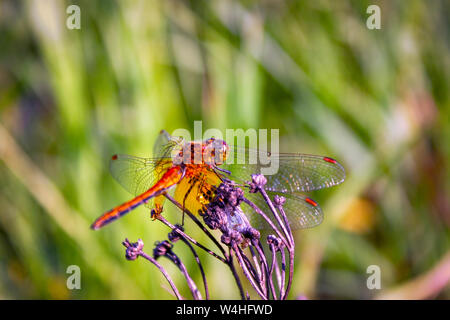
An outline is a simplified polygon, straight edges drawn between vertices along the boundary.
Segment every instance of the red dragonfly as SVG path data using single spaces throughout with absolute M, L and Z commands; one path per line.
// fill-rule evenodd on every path
M 194 213 L 201 213 L 214 197 L 216 188 L 227 178 L 245 187 L 253 174 L 260 173 L 262 168 L 267 167 L 259 159 L 264 159 L 276 164 L 278 169 L 274 175 L 266 175 L 267 181 L 265 188 L 269 196 L 281 195 L 287 198 L 284 206 L 291 228 L 295 229 L 312 227 L 321 223 L 323 216 L 320 206 L 312 199 L 300 193 L 326 188 L 342 183 L 345 178 L 344 168 L 335 160 L 329 157 L 292 153 L 273 154 L 269 152 L 228 145 L 225 141 L 213 138 L 200 142 L 187 142 L 180 138 L 171 136 L 165 131 L 161 131 L 154 147 L 155 158 L 144 158 L 127 155 L 113 155 L 110 164 L 110 170 L 114 178 L 135 197 L 103 214 L 92 225 L 92 229 L 98 229 L 124 215 L 142 204 L 154 209 L 153 214 L 157 215 L 162 213 L 166 192 L 175 188 L 174 198 L 185 208 Z M 253 227 L 263 229 L 268 226 L 258 214 L 245 212 Z M 261 196 L 247 192 L 245 196 L 264 211 L 268 210 Z M 238 220 L 249 221 L 244 217 L 237 217 Z M 249 159 L 257 159 L 251 163 Z

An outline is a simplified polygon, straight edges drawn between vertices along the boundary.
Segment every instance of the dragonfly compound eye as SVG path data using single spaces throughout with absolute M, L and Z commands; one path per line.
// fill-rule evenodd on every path
M 226 154 L 224 154 L 226 144 L 223 140 L 212 138 L 204 141 L 202 148 L 203 152 L 202 157 L 203 155 L 203 162 L 207 164 L 214 165 L 219 165 L 223 163 L 226 156 Z
M 222 140 L 218 139 L 213 142 L 213 151 L 214 161 L 216 165 L 220 165 L 224 163 L 227 157 L 229 148 L 226 142 Z

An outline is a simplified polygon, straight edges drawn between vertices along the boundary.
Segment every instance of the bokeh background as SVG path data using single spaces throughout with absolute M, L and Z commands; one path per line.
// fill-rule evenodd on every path
M 101 231 L 93 232 L 88 226 L 98 215 L 131 197 L 108 173 L 108 159 L 116 152 L 151 157 L 153 143 L 160 129 L 193 128 L 194 120 L 203 120 L 203 128 L 279 128 L 281 151 L 320 154 L 337 158 L 349 173 L 344 185 L 312 194 L 325 211 L 325 222 L 317 228 L 295 232 L 298 245 L 293 289 L 290 298 L 330 299 L 413 298 L 450 299 L 450 199 L 449 1 L 224 1 L 4 1 L 0 3 L 0 293 L 1 299 L 172 299 L 167 283 L 155 267 L 142 259 L 126 262 L 121 240 L 142 238 L 150 254 L 154 241 L 166 239 L 168 228 L 150 220 L 148 210 L 142 207 Z M 240 297 L 227 268 L 201 252 L 213 299 Z M 81 7 L 81 30 L 66 29 L 67 5 L 76 4 Z M 381 30 L 368 30 L 366 8 L 372 3 L 381 7 Z M 66 289 L 67 266 L 78 265 L 81 270 L 81 290 Z M 380 266 L 382 290 L 369 290 L 366 285 L 368 265 Z M 202 279 L 182 244 L 174 248 L 183 258 L 195 280 Z M 184 295 L 190 297 L 176 268 L 163 261 Z M 167 205 L 167 216 L 174 222 L 179 222 L 179 211 Z M 196 238 L 209 243 L 189 222 L 187 227 Z

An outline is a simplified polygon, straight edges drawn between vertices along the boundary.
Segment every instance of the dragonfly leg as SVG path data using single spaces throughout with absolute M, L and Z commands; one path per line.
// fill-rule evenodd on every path
M 216 170 L 227 174 L 230 175 L 231 173 L 230 171 L 222 168 L 220 168 L 217 166 L 215 164 L 213 168 Z
M 156 202 L 156 199 L 155 201 L 155 205 L 154 209 L 151 210 L 151 219 L 154 220 L 158 219 L 158 218 L 161 214 L 163 210 L 163 208 L 162 204 Z
M 229 180 L 225 174 L 222 172 L 224 172 L 228 175 L 232 173 L 224 169 L 221 169 L 216 166 L 214 166 L 212 171 L 214 172 L 214 173 L 220 180 L 222 182 Z M 219 171 L 221 172 L 218 172 Z
M 195 185 L 199 182 L 197 178 L 193 178 L 193 182 L 190 186 L 183 198 L 182 208 L 183 208 L 182 218 L 182 222 L 181 226 L 184 226 L 185 208 L 185 203 L 189 195 L 192 191 Z

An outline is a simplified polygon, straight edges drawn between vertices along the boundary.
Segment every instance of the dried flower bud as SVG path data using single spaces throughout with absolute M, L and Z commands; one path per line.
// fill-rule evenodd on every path
M 142 239 L 138 239 L 138 241 L 134 243 L 130 243 L 128 239 L 125 239 L 124 243 L 123 241 L 123 245 L 127 248 L 126 250 L 126 254 L 125 256 L 127 260 L 135 260 L 140 254 L 141 253 L 144 246 L 144 241 L 143 243 Z
M 270 246 L 270 244 L 278 245 L 278 240 L 276 236 L 272 235 L 268 235 L 267 238 L 267 242 Z
M 156 245 L 153 251 L 153 257 L 156 259 L 167 254 L 168 253 L 172 251 L 173 246 L 169 241 L 165 240 L 161 242 L 156 242 Z
M 274 204 L 279 207 L 279 206 L 283 206 L 286 200 L 286 198 L 282 196 L 276 195 L 275 194 L 274 200 Z
M 282 240 L 274 235 L 269 235 L 267 238 L 267 242 L 269 245 L 273 245 L 276 251 L 278 251 L 284 249 L 285 246 Z
M 234 230 L 229 230 L 229 232 L 222 235 L 221 240 L 225 245 L 232 245 L 233 243 L 238 244 L 242 243 L 242 242 L 244 239 L 241 233 L 238 232 Z
M 244 237 L 248 238 L 249 239 L 253 242 L 254 241 L 258 241 L 260 238 L 260 233 L 257 229 L 253 228 L 249 227 L 251 228 L 247 228 L 243 233 Z
M 176 224 L 175 227 L 176 229 L 172 230 L 168 235 L 168 237 L 169 241 L 174 242 L 178 241 L 179 240 L 181 236 L 180 235 L 177 231 L 177 229 L 184 232 L 184 228 L 180 225 Z
M 221 226 L 225 224 L 224 217 L 223 219 L 224 215 L 223 209 L 218 206 L 210 206 L 206 211 L 206 212 L 203 216 L 204 221 L 207 226 L 213 230 L 220 229 L 221 229 Z
M 228 245 L 226 246 L 230 245 L 231 241 L 231 237 L 227 234 L 223 233 L 225 234 L 222 234 L 221 238 L 221 242 L 226 245 Z
M 249 183 L 250 188 L 249 192 L 251 193 L 255 193 L 259 190 L 262 189 L 267 182 L 267 180 L 264 175 L 259 174 L 255 174 L 253 175 L 252 176 L 252 181 L 253 182 Z
M 261 188 L 265 186 L 267 182 L 267 180 L 264 175 L 260 174 L 255 174 L 253 175 L 252 176 L 252 182 L 256 184 L 257 186 Z

